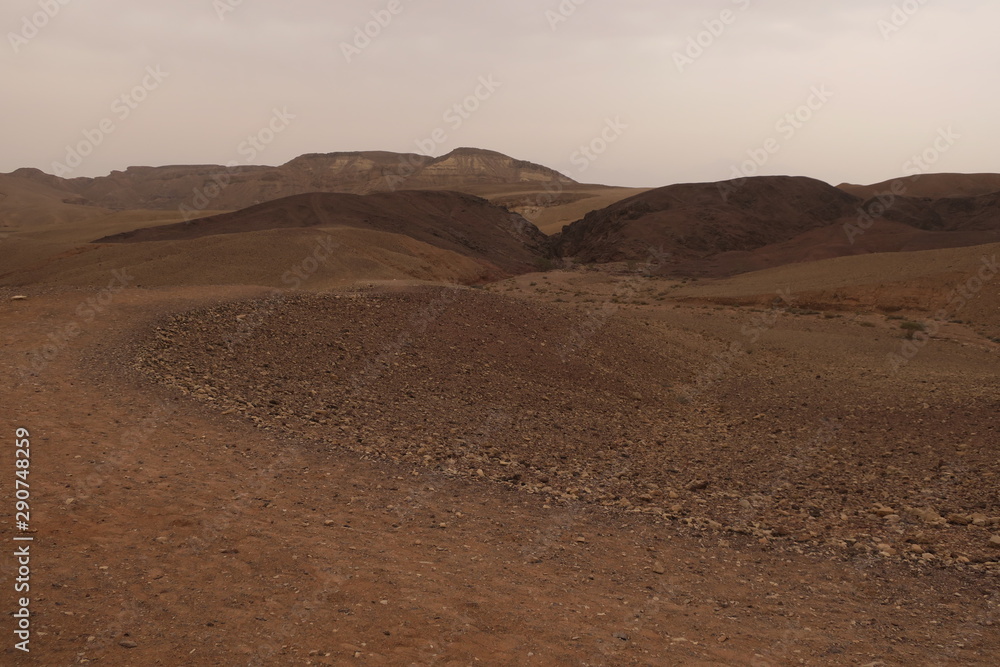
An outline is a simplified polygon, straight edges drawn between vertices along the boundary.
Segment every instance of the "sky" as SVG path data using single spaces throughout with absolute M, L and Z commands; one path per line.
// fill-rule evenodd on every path
M 772 174 L 806 175 L 832 183 L 872 183 L 917 172 L 1000 172 L 1000 91 L 999 3 L 994 0 L 713 0 L 702 2 L 667 0 L 507 0 L 495 3 L 448 0 L 267 1 L 260 0 L 6 0 L 0 10 L 0 74 L 5 85 L 0 102 L 0 173 L 28 166 L 67 177 L 104 175 L 133 165 L 204 164 L 281 164 L 303 153 L 374 150 L 441 155 L 462 146 L 485 148 L 546 165 L 582 182 L 644 187 Z

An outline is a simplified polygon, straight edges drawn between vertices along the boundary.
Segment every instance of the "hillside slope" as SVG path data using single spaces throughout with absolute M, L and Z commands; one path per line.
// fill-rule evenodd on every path
M 590 263 L 656 261 L 658 272 L 677 275 L 716 277 L 788 264 L 849 255 L 939 249 L 994 243 L 1000 240 L 1000 193 L 939 199 L 898 196 L 865 200 L 813 179 L 793 177 L 759 177 L 737 182 L 674 185 L 646 192 L 591 213 L 567 227 L 553 240 L 559 255 Z
M 535 269 L 540 259 L 549 255 L 549 241 L 537 228 L 519 216 L 477 197 L 454 192 L 403 191 L 396 193 L 382 193 L 364 196 L 348 194 L 315 193 L 277 200 L 239 211 L 186 222 L 137 230 L 99 239 L 96 243 L 134 243 L 171 240 L 188 240 L 223 234 L 238 234 L 265 230 L 344 226 L 405 235 L 427 244 L 472 257 L 509 273 L 519 273 Z

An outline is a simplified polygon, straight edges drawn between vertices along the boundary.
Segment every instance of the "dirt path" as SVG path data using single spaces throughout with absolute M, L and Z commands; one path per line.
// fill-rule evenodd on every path
M 947 570 L 914 571 L 895 563 L 868 559 L 850 564 L 774 551 L 740 536 L 688 533 L 647 519 L 569 504 L 544 505 L 534 496 L 405 467 L 369 462 L 344 452 L 314 451 L 156 388 L 143 387 L 124 369 L 134 336 L 168 314 L 255 291 L 216 288 L 121 292 L 90 322 L 76 314 L 92 293 L 66 291 L 0 304 L 3 386 L 0 420 L 4 432 L 3 541 L 12 545 L 13 430 L 27 427 L 32 436 L 32 634 L 30 655 L 14 650 L 8 616 L 3 664 L 220 665 L 244 664 L 531 665 L 993 665 L 1000 654 L 995 580 Z M 82 332 L 36 374 L 20 382 L 16 368 L 38 343 L 76 320 Z M 12 550 L 5 547 L 0 584 L 6 609 L 14 605 Z

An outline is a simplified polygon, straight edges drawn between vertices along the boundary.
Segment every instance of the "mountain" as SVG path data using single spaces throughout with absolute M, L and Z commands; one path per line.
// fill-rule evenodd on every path
M 1000 174 L 988 173 L 968 174 L 944 173 L 942 174 L 920 174 L 894 179 L 871 185 L 840 184 L 839 188 L 853 195 L 868 199 L 881 194 L 895 191 L 897 195 L 920 198 L 970 197 L 1000 192 Z
M 587 262 L 602 262 L 647 259 L 651 249 L 662 249 L 682 257 L 701 257 L 721 252 L 750 249 L 787 239 L 804 231 L 853 216 L 860 203 L 859 199 L 817 180 L 801 177 L 760 177 L 747 180 L 737 186 L 734 182 L 673 185 L 657 189 L 623 200 L 604 209 L 590 213 L 580 220 L 564 228 L 556 241 L 560 254 Z
M 799 177 L 759 177 L 727 182 L 667 186 L 625 199 L 565 227 L 553 240 L 557 255 L 591 263 L 655 261 L 658 272 L 676 275 L 718 277 L 788 264 L 858 254 L 927 250 L 1000 242 L 1000 193 L 939 199 L 904 197 L 863 199 L 817 180 Z
M 79 222 L 94 217 L 111 213 L 94 206 L 74 192 L 66 188 L 63 180 L 34 169 L 20 169 L 10 174 L 0 174 L 0 230 L 16 228 L 37 228 L 52 224 Z
M 497 275 L 520 273 L 535 270 L 543 258 L 550 256 L 550 240 L 532 224 L 520 216 L 478 197 L 450 191 L 401 191 L 366 195 L 335 193 L 316 193 L 279 199 L 238 211 L 189 221 L 140 229 L 97 239 L 96 244 L 186 241 L 212 236 L 244 234 L 272 230 L 314 228 L 354 228 L 407 236 L 419 242 L 468 257 L 492 268 Z
M 499 185 L 536 186 L 542 184 L 573 185 L 574 181 L 554 170 L 492 151 L 470 148 L 459 148 L 439 158 L 387 152 L 348 152 L 303 155 L 279 167 L 199 165 L 153 167 L 132 167 L 103 177 L 62 179 L 36 170 L 20 169 L 12 175 L 52 188 L 66 191 L 85 203 L 113 209 L 182 209 L 190 219 L 207 210 L 235 210 L 287 196 L 317 192 L 336 192 L 360 194 L 406 189 L 447 189 L 456 190 Z

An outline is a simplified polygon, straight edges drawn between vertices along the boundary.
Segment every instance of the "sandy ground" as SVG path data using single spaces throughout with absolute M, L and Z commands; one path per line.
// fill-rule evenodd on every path
M 1 421 L 11 444 L 16 427 L 32 432 L 31 655 L 3 646 L 4 664 L 228 665 L 232 664 L 543 665 L 994 665 L 1000 652 L 996 575 L 966 567 L 914 567 L 906 561 L 874 555 L 843 559 L 785 549 L 752 535 L 703 531 L 660 517 L 550 498 L 409 463 L 376 462 L 341 448 L 324 448 L 274 429 L 260 429 L 240 417 L 146 380 L 131 370 L 139 344 L 169 315 L 263 294 L 259 288 L 124 289 L 90 319 L 78 309 L 97 292 L 56 290 L 0 305 L 4 383 Z M 80 330 L 26 378 L 17 370 L 51 334 L 61 335 L 75 321 Z M 11 474 L 3 487 L 3 504 L 12 509 L 14 458 L 12 445 L 2 458 Z M 14 563 L 9 551 L 2 561 L 2 589 L 12 592 Z M 13 537 L 9 520 L 3 527 L 3 540 Z

